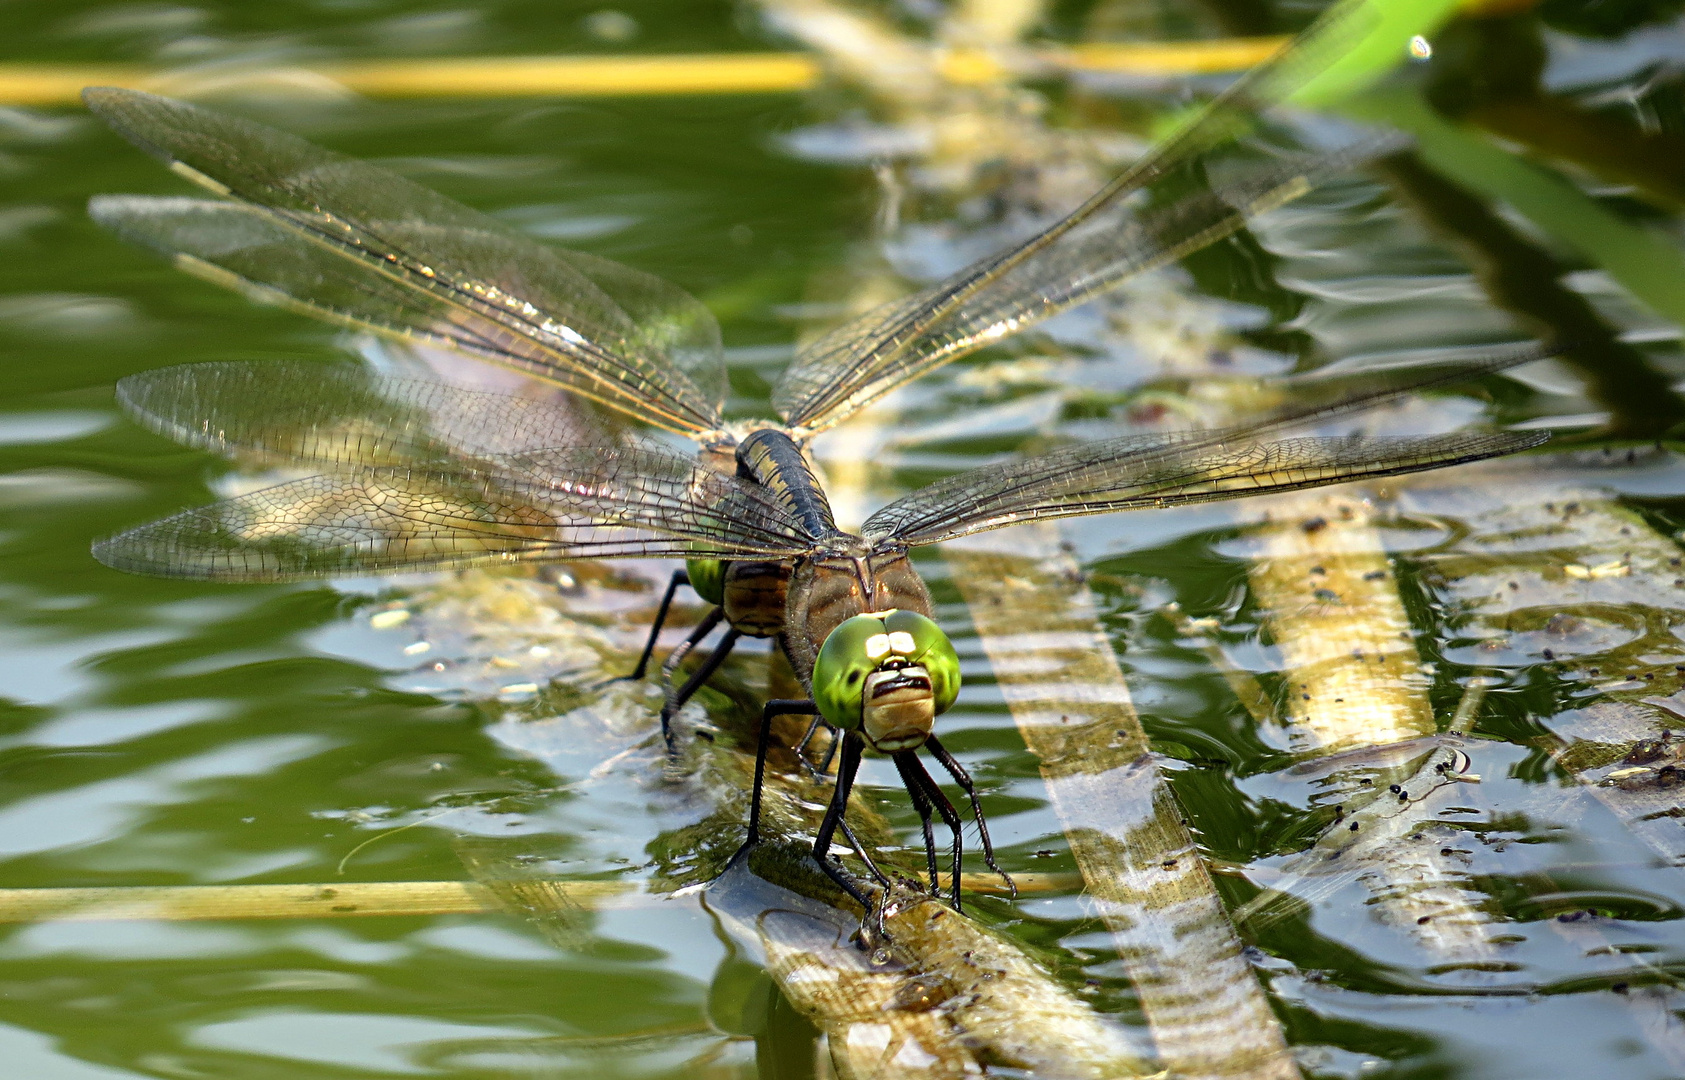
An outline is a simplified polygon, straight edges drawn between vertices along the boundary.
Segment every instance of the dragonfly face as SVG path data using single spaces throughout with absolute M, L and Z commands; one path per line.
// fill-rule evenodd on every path
M 947 710 L 956 699 L 960 684 L 958 658 L 948 637 L 933 620 L 911 611 L 898 610 L 853 616 L 831 632 L 818 653 L 812 680 L 813 698 L 822 715 L 837 729 L 859 732 L 869 748 L 887 754 L 916 749 L 929 740 L 936 716 Z

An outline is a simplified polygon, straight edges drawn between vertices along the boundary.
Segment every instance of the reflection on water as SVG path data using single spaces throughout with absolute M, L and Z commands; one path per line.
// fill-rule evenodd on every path
M 333 358 L 359 346 L 324 328 L 192 283 L 92 229 L 81 204 L 94 191 L 175 191 L 174 182 L 75 113 L 0 110 L 0 334 L 8 352 L 0 523 L 0 886 L 458 880 L 472 872 L 663 880 L 697 872 L 676 838 L 714 794 L 662 779 L 645 689 L 599 699 L 587 683 L 626 664 L 655 603 L 661 564 L 237 590 L 119 576 L 90 562 L 89 540 L 207 499 L 225 466 L 145 434 L 115 414 L 109 387 L 121 374 L 188 360 Z M 1685 1072 L 1674 987 L 1685 950 L 1673 728 L 1685 723 L 1677 510 L 1685 468 L 1669 453 L 1624 449 L 1437 477 L 1361 505 L 1408 630 L 1404 686 L 1443 732 L 1472 684 L 1483 689 L 1466 735 L 1303 760 L 1316 744 L 1285 722 L 1315 670 L 1291 667 L 1257 562 L 1273 541 L 1248 504 L 1085 521 L 1065 530 L 1150 737 L 1205 851 L 1231 910 L 1264 912 L 1241 935 L 1309 1075 L 1637 1076 Z M 1616 6 L 1558 4 L 1467 23 L 1436 43 L 1435 115 L 1376 98 L 1361 107 L 1412 130 L 1417 151 L 1265 216 L 1245 236 L 906 391 L 823 448 L 833 479 L 855 507 L 1021 447 L 1243 415 L 1274 404 L 1247 377 L 1329 358 L 1361 370 L 1417 354 L 1552 332 L 1588 343 L 1587 356 L 1486 387 L 1504 419 L 1579 430 L 1610 421 L 1651 442 L 1685 414 L 1668 387 L 1678 367 L 1680 27 L 1606 23 Z M 930 73 L 886 87 L 861 63 L 818 98 L 367 103 L 330 96 L 253 106 L 281 126 L 388 164 L 538 235 L 630 262 L 701 295 L 725 323 L 735 413 L 763 412 L 768 381 L 811 321 L 943 273 L 1090 191 L 1186 101 L 1179 81 L 954 91 Z M 813 1075 L 815 1035 L 693 895 L 655 903 L 549 913 L 196 923 L 68 922 L 11 927 L 0 938 L 0 1045 L 21 1076 Z M 225 65 L 332 57 L 784 47 L 749 19 L 652 2 L 561 14 L 502 3 L 456 12 L 313 5 L 61 6 L 15 20 L 6 58 Z M 945 564 L 921 556 L 969 681 L 945 738 L 983 784 L 1003 865 L 1017 874 L 1074 869 L 1070 846 Z M 885 48 L 961 31 L 983 44 L 1015 41 L 1028 27 L 1169 38 L 1283 31 L 1301 12 L 1230 3 L 1178 7 L 1109 2 L 1050 14 L 906 9 L 875 24 Z M 975 902 L 984 922 L 1040 950 L 1056 982 L 1143 1037 L 1147 1021 L 1118 938 L 1070 889 Z M 763 656 L 748 655 L 691 722 L 727 723 L 768 685 Z M 1387 430 L 1434 431 L 1478 418 L 1479 402 L 1457 397 L 1377 418 Z M 1339 826 L 1384 821 L 1398 843 L 1347 846 L 1337 873 L 1305 873 Z M 861 781 L 885 828 L 917 836 L 890 769 L 875 762 Z M 1479 943 L 1448 946 L 1413 919 L 1453 909 Z M 784 4 L 774 30 L 811 41 L 817 4 Z M 1322 571 L 1295 617 L 1353 595 Z M 1473 130 L 1527 149 L 1499 168 Z M 1569 186 L 1529 160 L 1563 162 Z

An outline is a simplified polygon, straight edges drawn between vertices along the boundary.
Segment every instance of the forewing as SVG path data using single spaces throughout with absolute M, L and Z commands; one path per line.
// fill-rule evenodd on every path
M 1132 436 L 1064 449 L 1047 455 L 973 470 L 926 487 L 882 508 L 866 522 L 862 533 L 870 540 L 892 539 L 914 545 L 929 544 L 1027 521 L 1219 500 L 1427 470 L 1525 450 L 1549 440 L 1549 433 L 1467 433 L 1414 437 L 1310 437 L 1260 443 L 1243 432 L 1231 443 L 1220 433 L 1193 432 L 1166 436 Z
M 690 433 L 716 429 L 725 386 L 717 325 L 704 306 L 667 282 L 603 259 L 542 245 L 480 213 L 378 167 L 330 152 L 284 132 L 155 95 L 109 87 L 85 90 L 87 106 L 121 134 L 190 179 L 240 202 L 231 208 L 200 200 L 108 197 L 94 203 L 95 216 L 130 237 L 177 256 L 185 267 L 229 285 L 289 299 L 313 313 L 391 333 L 444 342 L 550 380 L 653 424 Z
M 1362 139 L 1340 151 L 1317 156 L 1294 155 L 1256 163 L 1243 174 L 1215 181 L 1201 165 L 1202 155 L 1255 129 L 1255 113 L 1288 97 L 1328 68 L 1374 19 L 1361 3 L 1339 3 L 1276 58 L 1251 72 L 1206 107 L 1198 117 L 1065 218 L 1011 250 L 980 261 L 921 294 L 893 302 L 823 336 L 801 350 L 774 394 L 774 404 L 791 425 L 818 430 L 835 424 L 907 380 L 1091 298 L 1133 274 L 1183 256 L 1239 230 L 1250 215 L 1286 201 L 1358 161 L 1397 147 L 1395 140 Z M 1191 180 L 1198 189 L 1156 209 L 1131 205 L 1144 190 L 1173 176 Z
M 667 533 L 696 543 L 715 544 L 724 553 L 778 557 L 806 554 L 815 539 L 767 487 L 712 468 L 697 459 L 654 447 L 640 446 L 611 449 L 570 447 L 541 450 L 504 459 L 505 475 L 523 490 L 540 492 L 546 509 L 574 520 Z
M 123 378 L 117 385 L 117 400 L 146 427 L 186 444 L 231 456 L 240 455 L 331 470 L 449 462 L 463 458 L 484 459 L 551 447 L 606 444 L 609 436 L 572 402 L 465 389 L 436 382 L 377 376 L 358 364 L 264 361 L 203 363 L 156 369 Z
M 683 557 L 789 557 L 807 550 L 806 541 L 773 500 L 757 487 L 678 456 L 656 451 L 604 452 L 577 448 L 540 456 L 514 456 L 497 475 L 451 469 L 374 469 L 305 478 L 176 515 L 95 544 L 95 558 L 119 570 L 161 576 L 223 581 L 279 581 L 327 576 L 437 569 L 515 562 L 638 556 Z

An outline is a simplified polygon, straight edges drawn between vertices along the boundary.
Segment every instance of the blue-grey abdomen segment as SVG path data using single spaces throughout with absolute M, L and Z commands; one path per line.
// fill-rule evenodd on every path
M 763 486 L 793 512 L 811 538 L 818 540 L 839 534 L 827 497 L 799 446 L 786 433 L 773 429 L 764 429 L 752 433 L 739 444 L 736 452 L 740 473 Z

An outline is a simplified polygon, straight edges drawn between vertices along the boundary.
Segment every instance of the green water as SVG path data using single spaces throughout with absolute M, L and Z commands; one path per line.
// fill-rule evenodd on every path
M 596 649 L 630 649 L 662 565 L 520 587 L 561 615 L 545 627 L 485 625 L 484 589 L 455 607 L 421 579 L 289 587 L 227 587 L 126 577 L 91 561 L 92 539 L 212 498 L 229 466 L 141 431 L 113 408 L 114 380 L 155 366 L 207 360 L 340 357 L 355 345 L 331 329 L 193 282 L 90 225 L 82 205 L 95 192 L 180 193 L 182 184 L 75 109 L 0 111 L 0 332 L 6 371 L 0 426 L 0 887 L 464 880 L 464 856 L 537 853 L 561 876 L 642 879 L 654 873 L 652 840 L 687 821 L 688 809 L 647 770 L 598 767 L 645 742 L 648 728 L 557 747 L 523 735 L 523 723 L 566 707 Z M 693 898 L 580 916 L 561 934 L 499 914 L 267 921 L 43 923 L 0 930 L 0 1058 L 15 1077 L 754 1076 L 759 1060 L 803 1060 L 812 1032 L 776 1006 Z M 1632 672 L 1661 678 L 1652 698 L 1676 692 L 1685 605 L 1662 595 L 1540 603 L 1526 609 L 1502 656 L 1453 560 L 1484 549 L 1480 505 L 1441 490 L 1399 510 L 1388 533 L 1443 720 L 1476 670 L 1496 680 L 1479 716 L 1466 888 L 1505 924 L 1502 962 L 1477 971 L 1428 955 L 1368 916 L 1368 893 L 1353 884 L 1249 941 L 1287 1032 L 1310 1075 L 1497 1078 L 1685 1076 L 1670 998 L 1635 1008 L 1632 987 L 1667 986 L 1685 970 L 1685 878 L 1552 763 L 1550 723 Z M 836 119 L 871 111 L 856 91 L 836 86 L 808 97 L 383 102 L 325 99 L 246 105 L 251 115 L 370 159 L 550 238 L 657 273 L 703 298 L 721 316 L 737 414 L 757 413 L 803 322 L 866 271 L 884 196 Z M 897 402 L 900 441 L 873 444 L 872 500 L 1017 448 L 1155 423 L 1159 403 L 1129 396 L 1139 382 L 1179 395 L 1184 374 L 1212 374 L 1205 342 L 1222 342 L 1245 371 L 1284 367 L 1288 354 L 1352 356 L 1513 338 L 1456 253 L 1367 177 L 1317 193 L 1137 296 L 1134 330 L 1178 330 L 1157 350 L 1090 321 L 938 374 Z M 1245 505 L 1084 521 L 1068 529 L 1146 722 L 1200 839 L 1215 858 L 1265 871 L 1320 831 L 1313 783 L 1292 773 L 1282 732 L 1247 715 L 1207 657 L 1157 613 L 1169 600 L 1216 620 L 1231 658 L 1274 681 L 1246 578 Z M 535 4 L 7 5 L 0 59 L 164 63 L 547 52 L 682 51 L 783 47 L 747 9 L 653 0 L 625 8 L 640 32 L 624 45 L 588 33 L 588 8 Z M 939 556 L 921 556 L 969 680 L 946 739 L 979 778 L 1007 869 L 1071 870 L 1062 833 Z M 1646 131 L 1685 135 L 1678 74 L 1685 33 L 1666 23 L 1614 41 L 1551 37 L 1553 86 Z M 978 901 L 985 919 L 1044 950 L 1062 980 L 1136 1028 L 1144 1023 L 1110 937 L 1073 893 Z M 1515 227 L 1581 273 L 1573 280 L 1658 368 L 1680 370 L 1676 330 L 1609 283 L 1630 271 L 1665 292 L 1678 266 L 1597 267 L 1536 220 Z M 1629 467 L 1576 462 L 1492 489 L 1624 492 L 1653 529 L 1672 530 L 1685 464 L 1649 453 Z M 903 270 L 980 253 L 993 241 L 987 200 L 914 194 L 893 248 Z M 1139 133 L 1185 100 L 1180 84 L 1073 91 L 1050 87 L 1051 123 L 1099 137 Z M 1685 239 L 1678 217 L 1577 174 L 1600 211 L 1677 252 Z M 1186 34 L 1222 26 L 1149 10 L 1061 8 L 1047 25 L 1066 35 L 1111 21 Z M 1559 390 L 1492 385 L 1511 421 L 1600 410 L 1558 377 Z M 914 840 L 917 825 L 885 763 L 870 764 L 859 789 Z M 1386 422 L 1413 431 L 1480 414 L 1467 408 L 1418 407 Z M 1593 920 L 1611 947 L 1598 951 L 1552 931 L 1559 916 Z M 411 624 L 370 624 L 385 606 L 423 594 Z M 1575 627 L 1540 630 L 1556 606 L 1575 612 Z M 1220 887 L 1237 904 L 1257 890 L 1227 877 Z

